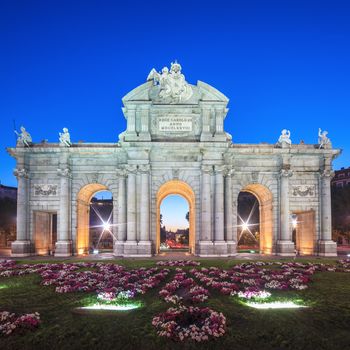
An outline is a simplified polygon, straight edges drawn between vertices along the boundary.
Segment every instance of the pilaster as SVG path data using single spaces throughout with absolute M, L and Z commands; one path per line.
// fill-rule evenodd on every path
M 150 167 L 148 163 L 143 165 L 139 165 L 139 170 L 141 174 L 141 186 L 140 209 L 140 240 L 138 243 L 138 256 L 152 256 L 151 250 L 150 233 L 150 194 L 149 187 Z
M 211 177 L 213 173 L 213 165 L 202 165 L 202 177 L 201 210 L 201 234 L 199 243 L 198 248 L 200 256 L 213 256 L 212 226 L 212 209 L 211 202 L 212 204 L 211 193 Z
M 226 239 L 228 247 L 228 255 L 233 256 L 237 254 L 237 244 L 235 236 L 234 238 L 233 221 L 233 209 L 232 186 L 232 177 L 235 171 L 231 168 L 227 168 L 225 176 L 225 229 Z
M 293 256 L 295 248 L 294 244 L 292 240 L 292 233 L 290 223 L 289 195 L 289 179 L 293 174 L 288 165 L 281 168 L 280 175 L 280 238 L 277 243 L 277 249 L 278 255 L 285 256 Z
M 66 257 L 72 255 L 72 243 L 70 235 L 70 183 L 71 173 L 67 163 L 61 164 L 61 168 L 57 169 L 57 174 L 60 178 L 60 201 L 59 220 L 58 239 L 55 245 L 55 251 L 54 255 L 60 257 Z
M 222 165 L 216 165 L 215 168 L 215 214 L 214 223 L 215 227 L 214 236 L 214 254 L 218 256 L 228 256 L 227 249 L 227 243 L 224 237 L 224 175 L 225 167 Z
M 331 209 L 331 191 L 330 186 L 331 180 L 334 176 L 334 172 L 328 169 L 320 172 L 320 187 L 321 199 L 320 197 L 321 205 L 321 238 L 318 243 L 319 247 L 319 256 L 337 256 L 337 245 L 332 239 L 332 232 Z
M 18 182 L 17 201 L 17 230 L 16 241 L 13 242 L 11 246 L 11 255 L 14 257 L 25 257 L 31 255 L 31 244 L 29 236 L 28 225 L 28 209 L 29 205 L 28 194 L 29 189 L 28 188 L 29 174 L 27 170 L 24 166 L 24 164 L 18 164 L 19 166 L 14 170 L 14 174 L 17 178 Z

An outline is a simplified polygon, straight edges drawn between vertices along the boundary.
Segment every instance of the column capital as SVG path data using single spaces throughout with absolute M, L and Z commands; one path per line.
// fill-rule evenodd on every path
M 57 171 L 57 175 L 61 177 L 67 177 L 67 178 L 71 177 L 71 172 L 69 168 L 68 167 L 66 168 L 58 168 Z
M 329 169 L 323 169 L 325 170 L 320 170 L 320 177 L 323 178 L 327 178 L 332 179 L 334 177 L 335 173 L 333 170 Z
M 118 177 L 125 177 L 127 174 L 126 168 L 125 170 L 122 166 L 121 168 L 116 169 L 115 172 Z
M 287 168 L 282 168 L 280 171 L 279 175 L 281 178 L 285 177 L 283 178 L 288 178 L 292 176 L 293 175 L 293 171 Z
M 137 170 L 137 165 L 131 164 L 127 164 L 125 167 L 125 169 L 128 175 L 129 174 L 136 174 Z
M 16 179 L 21 178 L 28 178 L 29 176 L 29 171 L 28 173 L 27 169 L 23 168 L 19 169 L 21 168 L 15 168 L 13 171 L 14 176 L 15 176 L 18 178 Z
M 143 174 L 145 174 L 149 173 L 150 169 L 151 169 L 149 164 L 142 164 L 138 166 L 138 170 Z
M 225 165 L 215 165 L 214 170 L 215 170 L 215 174 L 218 175 L 223 175 L 225 173 L 226 167 Z
M 213 166 L 211 165 L 202 165 L 202 168 L 201 166 L 202 173 L 210 175 L 212 175 L 213 171 Z
M 231 166 L 227 166 L 225 169 L 225 171 L 224 175 L 227 177 L 232 177 L 235 173 L 235 168 L 234 170 Z

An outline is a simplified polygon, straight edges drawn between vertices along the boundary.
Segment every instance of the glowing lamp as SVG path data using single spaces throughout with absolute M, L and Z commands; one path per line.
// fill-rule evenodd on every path
M 77 308 L 75 309 L 82 310 L 94 310 L 113 311 L 126 311 L 135 309 L 140 308 L 141 305 L 137 303 L 130 303 L 132 304 L 122 305 L 114 305 L 100 304 L 96 304 L 88 306 Z
M 94 249 L 93 252 L 93 254 L 99 254 L 99 250 L 98 249 Z
M 242 226 L 242 231 L 244 231 L 248 230 L 248 224 L 247 223 L 243 223 Z
M 103 230 L 106 231 L 110 231 L 111 225 L 107 222 L 108 223 L 104 223 L 103 226 Z
M 304 308 L 308 306 L 301 305 L 293 303 L 295 302 L 290 301 L 286 301 L 280 302 L 282 301 L 275 301 L 277 302 L 262 303 L 250 302 L 246 302 L 245 304 L 250 307 L 258 309 L 287 309 Z

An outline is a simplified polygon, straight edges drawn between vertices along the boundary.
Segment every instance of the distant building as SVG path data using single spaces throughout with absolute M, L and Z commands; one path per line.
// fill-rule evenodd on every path
M 333 178 L 331 182 L 331 185 L 335 187 L 342 188 L 350 185 L 350 167 L 346 168 L 342 167 L 340 170 L 336 170 L 335 172 L 335 176 Z
M 15 200 L 17 200 L 17 188 L 15 187 L 7 186 L 0 184 L 0 198 L 9 198 Z

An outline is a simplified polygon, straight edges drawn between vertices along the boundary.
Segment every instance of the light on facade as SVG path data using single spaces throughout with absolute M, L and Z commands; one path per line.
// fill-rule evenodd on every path
M 250 302 L 246 302 L 245 304 L 250 307 L 258 309 L 288 309 L 303 308 L 307 307 L 307 306 L 296 304 L 292 301 L 277 301 L 275 302 L 264 303 Z

